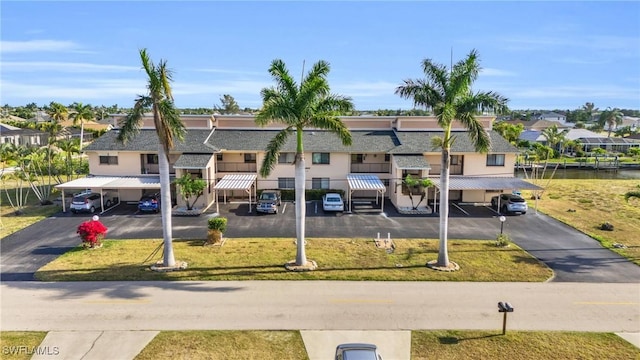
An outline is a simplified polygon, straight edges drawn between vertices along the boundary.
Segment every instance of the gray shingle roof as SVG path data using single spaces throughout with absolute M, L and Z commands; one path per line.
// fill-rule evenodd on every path
M 406 155 L 394 154 L 393 159 L 398 169 L 430 169 L 431 167 L 430 165 L 422 154 L 418 155 Z
M 390 130 L 383 130 L 365 131 L 357 130 L 351 131 L 353 141 L 351 146 L 344 146 L 336 134 L 326 131 L 313 131 L 309 130 L 304 132 L 303 140 L 305 151 L 322 152 L 414 154 L 430 153 L 441 151 L 432 148 L 431 139 L 437 136 L 442 136 L 442 132 L 429 132 L 419 131 L 397 132 Z M 264 151 L 273 137 L 280 131 L 276 130 L 234 130 L 216 129 L 210 136 L 210 130 L 200 130 L 192 129 L 187 131 L 183 142 L 176 141 L 173 153 L 211 154 L 215 151 Z M 154 129 L 142 129 L 139 134 L 125 145 L 117 141 L 118 131 L 109 131 L 86 147 L 84 151 L 141 151 L 156 152 L 158 148 L 158 139 Z M 517 148 L 510 144 L 496 132 L 489 131 L 492 144 L 491 153 L 518 153 Z M 456 139 L 452 146 L 452 153 L 475 152 L 470 138 L 466 132 L 453 132 Z M 282 149 L 283 152 L 294 152 L 296 148 L 296 138 L 293 132 Z M 203 144 L 207 139 L 207 145 Z
M 305 151 L 324 152 L 345 152 L 374 153 L 387 152 L 394 148 L 398 143 L 392 130 L 386 131 L 351 131 L 352 141 L 352 146 L 344 146 L 336 134 L 326 131 L 304 131 L 303 142 Z M 209 139 L 208 144 L 218 149 L 229 151 L 264 151 L 271 140 L 280 131 L 274 130 L 216 130 Z M 292 133 L 282 148 L 282 152 L 294 152 L 296 148 L 296 134 Z
M 187 169 L 201 169 L 205 168 L 211 159 L 212 154 L 182 154 L 175 163 L 174 168 Z
M 125 144 L 117 141 L 118 131 L 113 130 L 106 133 L 84 148 L 84 151 L 140 151 L 157 152 L 159 141 L 156 133 L 154 129 L 142 129 L 137 135 Z M 194 129 L 186 130 L 184 141 L 175 141 L 172 152 L 181 153 L 201 153 L 210 154 L 215 150 L 203 144 L 212 130 Z
M 443 136 L 443 132 L 419 131 L 400 131 L 396 133 L 401 145 L 393 149 L 390 153 L 395 154 L 413 154 L 435 152 L 441 151 L 432 147 L 432 138 Z M 475 153 L 476 151 L 468 132 L 456 131 L 451 134 L 456 138 L 451 147 L 451 153 L 463 153 L 468 152 Z M 518 153 L 518 149 L 512 145 L 496 132 L 492 130 L 488 132 L 491 142 L 490 153 Z

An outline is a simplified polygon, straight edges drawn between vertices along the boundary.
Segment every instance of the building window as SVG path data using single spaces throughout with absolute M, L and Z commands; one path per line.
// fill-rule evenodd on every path
M 290 164 L 294 163 L 295 157 L 296 154 L 294 153 L 288 152 L 290 153 L 280 153 L 278 157 L 278 163 L 283 164 Z
M 384 160 L 385 162 L 389 162 L 390 160 L 390 154 L 385 154 Z
M 503 154 L 488 154 L 487 157 L 487 161 L 486 165 L 489 166 L 504 166 L 505 164 L 505 155 Z
M 256 154 L 254 153 L 245 153 L 244 156 L 244 163 L 256 163 Z
M 450 165 L 459 165 L 460 163 L 460 157 L 457 155 L 451 155 L 451 160 Z
M 147 165 L 148 164 L 158 164 L 158 155 L 156 154 L 146 154 Z
M 328 178 L 312 178 L 312 189 L 330 189 L 330 179 Z
M 411 195 L 418 195 L 422 194 L 422 187 L 420 186 L 415 186 L 410 188 L 405 184 L 404 180 L 409 174 L 415 180 L 420 180 L 421 178 L 421 171 L 419 170 L 403 170 L 402 175 L 402 194 L 404 195 L 408 195 L 411 190 Z
M 312 153 L 312 164 L 330 164 L 330 153 Z
M 359 164 L 363 163 L 364 158 L 363 154 L 351 154 L 351 163 L 354 164 Z
M 217 153 L 216 156 L 216 160 L 219 161 L 223 161 L 223 153 Z
M 104 165 L 117 165 L 118 163 L 118 157 L 116 156 L 99 156 L 99 164 Z
M 381 179 L 381 181 L 383 184 L 384 185 L 387 187 L 391 186 L 390 185 L 390 179 Z
M 294 189 L 295 187 L 295 178 L 278 178 L 278 188 L 281 189 Z

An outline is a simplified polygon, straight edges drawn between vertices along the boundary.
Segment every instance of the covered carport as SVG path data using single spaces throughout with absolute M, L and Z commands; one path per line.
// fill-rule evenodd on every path
M 449 190 L 485 190 L 483 191 L 492 190 L 498 191 L 513 190 L 543 190 L 543 188 L 537 185 L 528 182 L 522 179 L 514 177 L 481 177 L 449 176 Z M 431 178 L 436 188 L 436 195 L 440 188 L 440 177 Z M 537 196 L 535 196 L 535 210 L 537 214 Z M 436 206 L 435 202 L 438 196 L 434 196 L 434 210 Z
M 63 211 L 66 213 L 65 190 L 83 190 L 88 189 L 100 193 L 101 197 L 101 204 L 105 204 L 104 197 L 104 189 L 109 189 L 116 190 L 118 202 L 121 198 L 120 194 L 120 190 L 127 189 L 160 189 L 160 181 L 158 176 L 130 177 L 114 177 L 91 176 L 74 180 L 69 182 L 57 185 L 54 187 L 61 190 Z M 106 210 L 104 208 L 102 212 Z
M 369 174 L 347 174 L 348 186 L 348 194 L 349 212 L 352 212 L 352 195 L 354 191 L 363 190 L 372 190 L 376 191 L 376 205 L 378 202 L 378 194 L 381 198 L 381 206 L 380 211 L 383 212 L 384 206 L 384 193 L 386 192 L 386 188 L 378 176 Z
M 256 183 L 257 175 L 255 174 L 230 174 L 224 176 L 214 187 L 216 206 L 216 212 L 219 212 L 219 205 L 218 190 L 223 190 L 224 201 L 226 204 L 226 190 L 244 190 L 248 195 L 249 213 L 251 213 L 253 200 L 257 197 Z

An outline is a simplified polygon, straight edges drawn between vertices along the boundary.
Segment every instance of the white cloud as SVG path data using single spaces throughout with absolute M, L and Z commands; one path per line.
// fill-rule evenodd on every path
M 0 41 L 0 52 L 5 53 L 32 52 L 62 52 L 79 50 L 80 46 L 72 41 L 44 40 L 30 40 L 26 41 Z
M 39 71 L 48 72 L 52 71 L 74 73 L 99 72 L 116 72 L 135 71 L 140 70 L 140 67 L 133 66 L 111 65 L 107 65 L 84 63 L 60 62 L 3 62 L 2 67 L 5 71 L 8 70 L 22 72 L 35 72 Z
M 480 70 L 480 75 L 485 76 L 506 77 L 516 76 L 517 74 L 514 72 L 507 70 L 503 70 L 491 68 L 484 68 Z

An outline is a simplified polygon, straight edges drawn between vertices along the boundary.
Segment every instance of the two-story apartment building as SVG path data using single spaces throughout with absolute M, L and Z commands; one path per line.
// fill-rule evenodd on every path
M 348 200 L 354 198 L 387 199 L 400 209 L 410 206 L 409 190 L 401 183 L 407 174 L 420 178 L 431 178 L 437 187 L 427 191 L 427 200 L 431 205 L 437 200 L 441 151 L 432 147 L 432 139 L 443 134 L 434 117 L 382 116 L 341 117 L 353 136 L 352 146 L 344 146 L 336 136 L 327 131 L 310 129 L 305 131 L 303 138 L 306 162 L 306 189 L 339 189 L 344 191 Z M 258 174 L 268 143 L 283 128 L 280 123 L 258 128 L 252 115 L 187 115 L 182 117 L 187 131 L 184 142 L 177 142 L 170 154 L 170 173 L 177 178 L 187 172 L 206 181 L 207 186 L 196 207 L 205 208 L 220 200 L 231 198 L 255 199 L 256 191 L 262 189 L 294 189 L 294 163 L 296 140 L 292 135 L 282 148 L 277 164 L 270 175 L 264 179 Z M 84 149 L 89 159 L 90 177 L 57 186 L 63 189 L 93 188 L 117 193 L 120 201 L 136 201 L 143 193 L 159 189 L 157 157 L 158 142 L 151 117 L 148 117 L 139 135 L 126 144 L 117 142 L 117 128 L 102 136 Z M 480 116 L 480 120 L 489 134 L 492 142 L 491 150 L 486 154 L 476 153 L 469 136 L 460 124 L 454 124 L 451 164 L 450 199 L 461 202 L 487 202 L 497 193 L 520 189 L 530 189 L 533 185 L 514 177 L 514 164 L 518 150 L 491 129 L 492 116 Z M 180 206 L 183 202 L 172 188 L 172 201 Z

